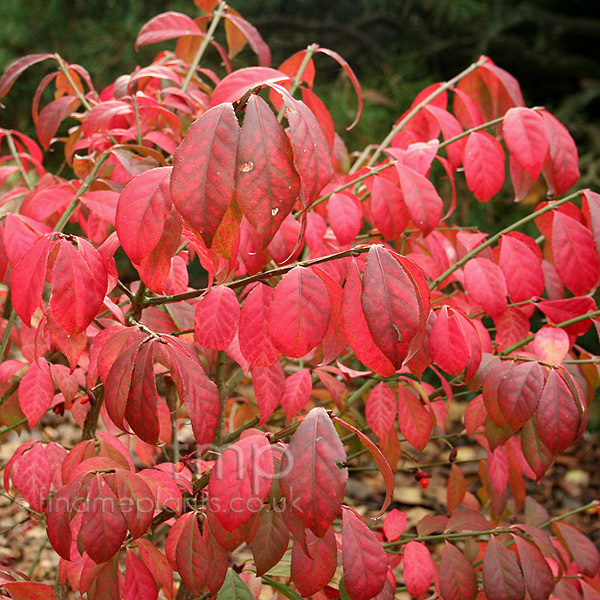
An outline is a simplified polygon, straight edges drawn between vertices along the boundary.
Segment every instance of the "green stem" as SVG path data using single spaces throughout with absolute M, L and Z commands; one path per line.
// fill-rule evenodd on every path
M 18 382 L 13 383 L 11 387 L 0 397 L 0 406 L 18 389 L 20 381 L 16 381 Z
M 440 95 L 452 87 L 467 75 L 474 71 L 486 62 L 487 58 L 482 58 L 454 77 L 443 84 L 426 97 L 407 113 L 407 115 L 396 124 L 381 143 L 368 162 L 366 166 L 371 166 L 376 163 L 385 148 L 389 146 L 393 139 L 405 126 L 412 118 L 418 114 L 420 110 Z
M 110 151 L 105 151 L 98 159 L 89 174 L 86 178 L 59 220 L 53 232 L 61 232 L 64 228 L 77 207 L 80 197 L 87 192 L 98 175 L 100 170 L 110 155 Z
M 554 325 L 554 327 L 563 328 L 571 325 L 600 315 L 600 310 L 595 310 Z M 498 356 L 504 356 L 534 340 L 536 334 L 532 334 L 500 352 Z
M 556 201 L 551 202 L 542 209 L 532 213 L 510 225 L 491 237 L 481 244 L 466 254 L 463 258 L 459 260 L 436 279 L 429 284 L 431 291 L 435 288 L 448 277 L 463 266 L 470 260 L 495 243 L 504 235 L 511 232 L 528 223 L 540 216 L 568 202 L 577 198 L 581 195 L 581 191 L 577 191 Z
M 15 161 L 23 179 L 26 186 L 29 190 L 33 190 L 35 186 L 32 182 L 22 162 L 10 131 L 6 131 L 6 137 L 7 141 L 11 154 Z
M 219 22 L 227 6 L 224 1 L 220 1 L 214 12 L 210 25 L 194 58 L 181 88 L 182 92 L 187 92 L 187 90 L 204 54 L 213 38 L 214 33 Z
M 299 67 L 294 79 L 292 83 L 289 92 L 292 97 L 299 86 L 303 74 L 310 60 L 314 53 L 318 48 L 318 44 L 312 44 L 307 47 L 305 55 L 302 62 Z M 280 109 L 278 114 L 277 119 L 281 124 L 285 111 L 285 104 L 283 104 Z
M 0 362 L 4 361 L 4 356 L 7 348 L 10 337 L 10 334 L 16 318 L 16 312 L 12 308 L 7 323 L 2 339 L 0 343 Z
M 55 53 L 55 57 L 58 63 L 59 68 L 67 80 L 76 96 L 87 111 L 90 111 L 92 107 L 76 85 L 67 67 L 65 62 L 60 55 L 56 54 Z
M 17 422 L 12 425 L 0 429 L 0 436 L 13 430 L 19 427 L 27 422 L 27 418 L 25 418 Z
M 133 109 L 134 108 L 136 127 L 136 136 L 137 144 L 141 146 L 142 144 L 142 138 L 140 124 L 139 107 L 135 95 L 132 98 Z

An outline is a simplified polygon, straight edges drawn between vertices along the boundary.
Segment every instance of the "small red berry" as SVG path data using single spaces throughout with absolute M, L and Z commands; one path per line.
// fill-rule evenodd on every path
M 454 446 L 450 451 L 449 456 L 449 462 L 454 462 L 457 456 L 457 450 Z
M 419 482 L 422 488 L 425 489 L 429 486 L 429 479 L 427 478 L 423 478 L 419 480 Z
M 184 463 L 180 461 L 181 462 L 176 463 L 174 467 L 175 472 L 180 473 L 182 472 L 185 467 Z

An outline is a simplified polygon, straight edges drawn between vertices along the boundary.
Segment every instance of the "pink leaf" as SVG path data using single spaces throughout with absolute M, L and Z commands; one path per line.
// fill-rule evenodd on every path
M 280 480 L 280 488 L 304 526 L 322 537 L 330 528 L 340 511 L 348 475 L 347 469 L 338 465 L 346 460 L 346 454 L 331 419 L 323 408 L 315 408 L 310 411 L 294 434 L 282 461 L 282 469 L 286 474 Z
M 251 369 L 256 400 L 260 411 L 260 417 L 259 426 L 263 424 L 272 414 L 282 400 L 285 390 L 285 376 L 280 363 L 277 362 L 268 367 L 253 366 Z
M 258 513 L 271 487 L 274 467 L 270 444 L 264 435 L 254 435 L 244 438 L 227 448 L 215 463 L 209 481 L 209 497 L 216 516 L 225 529 L 229 531 L 236 529 Z
M 496 264 L 485 258 L 477 257 L 468 261 L 464 268 L 465 287 L 474 300 L 480 304 L 485 312 L 492 317 L 499 316 L 506 309 L 507 303 L 507 287 L 505 278 L 501 268 Z
M 385 437 L 388 432 L 393 426 L 396 417 L 397 407 L 397 401 L 395 396 L 391 389 L 383 381 L 374 388 L 369 395 L 365 409 L 365 415 L 367 423 L 376 435 L 381 439 Z
M 171 200 L 169 186 L 172 167 L 162 167 L 148 170 L 131 180 L 119 197 L 116 214 L 116 230 L 122 247 L 133 262 L 139 264 L 154 249 L 161 239 L 166 218 L 171 206 Z
M 235 292 L 226 286 L 217 286 L 209 290 L 207 294 L 202 297 L 195 310 L 195 334 L 199 344 L 206 348 L 217 350 L 224 350 L 231 344 L 238 330 L 240 307 Z
M 387 579 L 388 563 L 385 551 L 373 533 L 356 513 L 351 508 L 343 508 L 343 516 L 342 561 L 344 574 L 345 588 L 351 600 L 369 600 L 381 592 Z
M 289 421 L 305 407 L 310 398 L 312 390 L 312 380 L 310 370 L 306 369 L 302 369 L 286 378 L 284 394 L 281 400 L 281 404 L 287 419 Z
M 548 130 L 543 117 L 532 109 L 524 107 L 516 107 L 508 110 L 503 120 L 503 133 L 506 144 L 511 154 L 529 174 L 533 180 L 537 179 L 541 172 L 549 146 Z
M 269 332 L 276 347 L 285 355 L 297 358 L 304 356 L 321 342 L 327 332 L 331 311 L 329 296 L 326 286 L 316 274 L 310 269 L 298 266 L 287 273 L 276 287 L 272 302 L 269 308 Z
M 429 551 L 425 545 L 420 542 L 410 541 L 406 546 L 404 552 L 404 576 L 405 584 L 410 595 L 418 598 L 424 595 L 431 585 L 435 572 L 435 568 Z
M 487 202 L 501 190 L 505 175 L 504 151 L 499 141 L 489 134 L 482 131 L 477 131 L 469 134 L 463 153 L 463 161 L 467 183 L 469 188 L 480 202 Z
M 31 365 L 20 381 L 18 390 L 19 404 L 23 413 L 27 418 L 30 426 L 34 427 L 40 419 L 52 405 L 54 394 L 54 384 L 47 361 L 40 357 Z
M 137 37 L 135 45 L 136 49 L 141 46 L 164 41 L 185 36 L 203 36 L 204 35 L 194 21 L 189 17 L 181 13 L 170 11 L 158 15 L 149 20 L 141 29 Z

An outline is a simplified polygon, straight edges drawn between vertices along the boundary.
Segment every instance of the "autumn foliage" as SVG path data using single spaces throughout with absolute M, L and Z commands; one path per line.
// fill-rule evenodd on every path
M 349 65 L 335 52 L 312 44 L 273 69 L 269 49 L 254 27 L 232 9 L 214 0 L 195 0 L 205 15 L 194 19 L 172 11 L 156 16 L 140 30 L 136 46 L 176 39 L 175 48 L 97 92 L 86 70 L 53 54 L 29 55 L 10 64 L 0 81 L 0 98 L 26 69 L 43 61 L 55 69 L 43 78 L 31 105 L 38 141 L 16 131 L 0 130 L 2 337 L 0 348 L 0 434 L 18 430 L 24 442 L 4 467 L 4 489 L 23 504 L 30 520 L 42 523 L 60 560 L 57 590 L 0 567 L 1 598 L 62 598 L 68 588 L 92 600 L 207 597 L 257 599 L 263 587 L 291 599 L 391 600 L 399 589 L 417 598 L 509 600 L 600 597 L 599 553 L 587 536 L 527 498 L 526 481 L 540 481 L 558 456 L 582 437 L 598 380 L 597 361 L 578 342 L 600 315 L 593 296 L 600 279 L 600 194 L 573 189 L 579 178 L 577 149 L 567 129 L 547 109 L 526 107 L 517 81 L 485 55 L 450 81 L 424 89 L 382 142 L 350 156 L 314 86 L 316 54 L 338 62 L 356 89 L 359 120 L 362 107 L 361 88 Z M 418 453 L 434 445 L 447 478 L 446 514 L 429 514 L 407 531 L 407 514 L 391 506 L 397 468 L 415 472 L 414 486 L 430 484 Z M 525 217 L 492 236 L 469 223 L 453 224 L 455 206 L 513 194 L 516 203 L 544 184 L 548 198 Z M 381 473 L 387 493 L 378 514 L 344 498 L 350 469 L 365 464 L 365 452 L 349 451 L 358 441 Z M 51 412 L 80 426 L 81 442 L 70 448 L 35 434 Z M 468 489 L 459 456 L 464 443 L 481 446 L 478 485 Z M 257 55 L 259 66 L 234 69 L 231 63 L 246 44 Z M 467 408 L 460 428 L 446 418 L 456 393 Z M 44 167 L 49 149 L 65 158 L 57 174 Z M 202 66 L 207 52 L 223 64 L 219 71 Z

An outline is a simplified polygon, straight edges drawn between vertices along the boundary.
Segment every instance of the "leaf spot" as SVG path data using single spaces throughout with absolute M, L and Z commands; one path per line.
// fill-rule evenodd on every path
M 279 210 L 279 208 L 273 208 L 271 211 L 272 216 L 276 216 L 278 214 Z
M 246 162 L 242 163 L 239 169 L 242 172 L 248 172 L 252 171 L 254 167 L 254 163 L 251 161 Z
M 392 326 L 397 335 L 398 339 L 398 342 L 402 342 L 402 336 L 401 332 L 396 324 L 393 323 Z
M 298 111 L 295 107 L 291 106 L 290 106 L 288 107 L 287 108 L 287 112 L 290 113 L 294 114 L 298 113 Z

